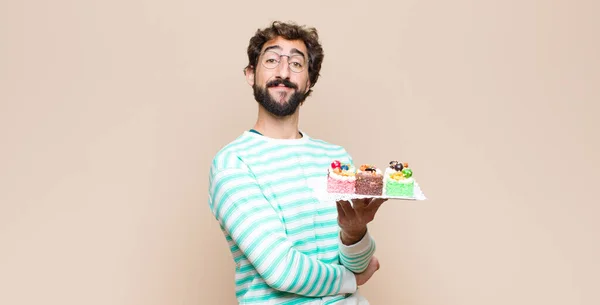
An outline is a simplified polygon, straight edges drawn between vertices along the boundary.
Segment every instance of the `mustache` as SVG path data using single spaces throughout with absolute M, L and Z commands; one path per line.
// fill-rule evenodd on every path
M 276 79 L 272 81 L 271 81 L 266 84 L 267 87 L 273 87 L 278 86 L 281 84 L 285 85 L 285 86 L 293 89 L 297 89 L 297 85 L 291 82 L 290 80 L 286 79 Z

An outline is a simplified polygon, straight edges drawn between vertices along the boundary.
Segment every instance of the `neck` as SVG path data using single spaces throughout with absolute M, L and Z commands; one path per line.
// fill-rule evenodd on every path
M 263 107 L 259 105 L 258 118 L 253 128 L 265 136 L 277 139 L 296 139 L 301 138 L 298 127 L 299 117 L 299 108 L 292 115 L 285 117 L 277 117 L 266 111 Z

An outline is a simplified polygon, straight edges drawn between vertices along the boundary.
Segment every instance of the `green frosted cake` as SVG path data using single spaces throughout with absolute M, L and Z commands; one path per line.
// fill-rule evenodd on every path
M 402 163 L 395 161 L 391 161 L 389 165 L 386 169 L 384 177 L 384 181 L 385 195 L 387 196 L 414 197 L 414 180 L 412 177 L 412 170 L 409 168 L 408 163 Z

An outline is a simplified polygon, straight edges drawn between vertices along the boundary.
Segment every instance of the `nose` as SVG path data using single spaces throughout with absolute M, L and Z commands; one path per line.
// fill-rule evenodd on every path
M 287 56 L 281 56 L 279 65 L 276 70 L 277 70 L 278 74 L 281 78 L 285 79 L 289 78 L 290 73 L 290 69 L 289 65 L 288 58 Z

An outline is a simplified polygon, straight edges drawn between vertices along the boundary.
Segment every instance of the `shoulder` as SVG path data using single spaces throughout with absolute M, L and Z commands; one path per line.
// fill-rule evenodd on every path
M 309 141 L 308 141 L 307 145 L 311 147 L 333 160 L 336 159 L 346 160 L 347 162 L 352 160 L 351 156 L 344 146 L 322 139 L 309 137 Z
M 259 143 L 256 137 L 254 137 L 247 132 L 244 132 L 232 141 L 220 148 L 214 156 L 211 163 L 211 171 L 226 169 L 239 169 L 244 167 L 243 162 L 241 162 L 241 156 L 251 148 L 256 147 Z

